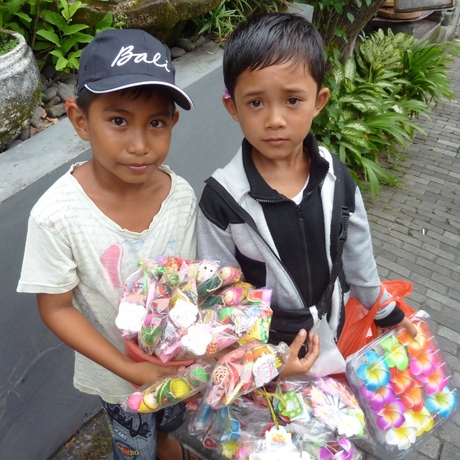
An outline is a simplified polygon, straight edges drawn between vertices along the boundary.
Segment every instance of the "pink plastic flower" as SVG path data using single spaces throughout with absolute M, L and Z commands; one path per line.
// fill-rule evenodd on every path
M 410 359 L 410 370 L 414 376 L 418 376 L 422 374 L 426 376 L 429 376 L 434 373 L 435 369 L 435 350 L 429 348 L 420 350 L 418 353 L 412 355 Z
M 414 420 L 414 425 L 417 429 L 416 437 L 422 436 L 424 432 L 428 432 L 432 430 L 434 426 L 434 421 L 433 417 L 427 409 L 424 407 L 419 411 L 415 411 L 411 410 L 407 411 L 406 415 L 408 414 Z
M 400 398 L 406 409 L 411 409 L 416 412 L 420 411 L 424 405 L 424 398 L 422 389 L 420 385 L 415 385 L 410 389 L 409 389 L 400 396 Z
M 394 391 L 397 396 L 402 394 L 409 390 L 414 386 L 415 382 L 414 378 L 410 372 L 409 367 L 402 371 L 400 371 L 396 368 L 391 368 L 390 371 L 391 375 L 390 382 Z
M 378 388 L 375 392 L 371 392 L 364 388 L 364 391 L 361 391 L 364 397 L 370 400 L 370 405 L 371 410 L 377 413 L 386 405 L 390 403 L 395 400 L 395 391 L 388 385 Z
M 341 439 L 338 443 L 330 444 L 320 447 L 319 452 L 319 460 L 352 460 L 354 456 L 354 451 L 353 446 L 348 439 Z
M 405 417 L 405 423 L 398 427 L 393 427 L 386 433 L 385 438 L 387 444 L 397 446 L 399 450 L 406 450 L 410 448 L 412 444 L 416 442 L 417 428 L 415 422 L 412 417 L 410 413 L 407 413 Z
M 441 391 L 445 388 L 448 383 L 448 379 L 445 375 L 441 364 L 437 364 L 433 373 L 427 376 L 422 374 L 418 376 L 419 381 L 425 385 L 425 391 L 427 395 L 432 395 L 437 393 Z
M 368 350 L 365 354 L 367 362 L 362 364 L 358 367 L 356 372 L 358 377 L 364 381 L 364 384 L 368 390 L 373 391 L 377 390 L 379 387 L 388 385 L 390 377 L 390 372 L 388 368 L 388 363 L 373 350 Z
M 385 430 L 392 428 L 398 428 L 402 426 L 405 420 L 404 413 L 406 409 L 401 400 L 399 399 L 394 399 L 391 403 L 383 407 L 377 414 L 377 425 L 380 429 Z
M 425 407 L 431 412 L 437 413 L 440 417 L 446 417 L 450 415 L 450 414 L 457 405 L 457 395 L 455 391 L 451 391 L 446 385 L 442 391 L 433 395 L 427 396 L 425 403 Z
M 400 371 L 406 369 L 409 363 L 408 353 L 406 348 L 394 335 L 390 335 L 390 336 L 381 341 L 380 344 L 385 351 L 385 359 L 387 363 L 389 368 L 397 367 Z

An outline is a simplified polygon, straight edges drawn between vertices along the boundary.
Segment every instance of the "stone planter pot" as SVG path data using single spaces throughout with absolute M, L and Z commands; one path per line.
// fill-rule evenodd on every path
M 39 102 L 41 94 L 40 87 L 40 75 L 35 57 L 31 49 L 27 44 L 23 36 L 15 32 L 1 29 L 1 33 L 12 35 L 19 40 L 18 44 L 13 50 L 0 56 L 0 152 L 4 151 L 7 145 L 19 135 L 23 128 L 27 127 L 34 111 Z

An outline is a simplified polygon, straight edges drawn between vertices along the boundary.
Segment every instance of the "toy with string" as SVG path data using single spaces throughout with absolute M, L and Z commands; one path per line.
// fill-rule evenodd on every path
M 366 415 L 369 429 L 383 455 L 387 458 L 401 459 L 412 453 L 414 449 L 427 439 L 433 431 L 446 421 L 456 409 L 458 393 L 445 360 L 437 342 L 429 316 L 425 311 L 419 311 L 410 317 L 418 331 L 414 340 L 405 329 L 398 328 L 381 336 L 347 359 L 347 377 L 358 400 Z
M 157 379 L 157 380 L 149 384 L 142 386 L 128 397 L 123 405 L 124 409 L 128 411 L 146 413 L 155 412 L 165 407 L 173 405 L 196 394 L 201 391 L 207 386 L 213 366 L 212 362 L 203 362 L 191 365 L 182 371 L 178 371 L 175 375 Z
M 273 398 L 273 405 L 278 416 L 286 423 L 298 422 L 308 426 L 322 426 L 321 431 L 335 433 L 339 438 L 363 437 L 365 430 L 365 416 L 357 400 L 351 390 L 346 383 L 329 377 L 310 379 L 298 377 L 281 380 L 278 384 L 276 390 L 276 398 Z
M 289 347 L 282 342 L 278 345 L 254 343 L 248 343 L 228 353 L 223 357 L 219 359 L 212 373 L 210 384 L 207 390 L 204 398 L 207 404 L 215 409 L 220 407 L 227 406 L 233 402 L 236 398 L 264 385 L 278 376 L 282 367 L 286 362 L 289 355 Z

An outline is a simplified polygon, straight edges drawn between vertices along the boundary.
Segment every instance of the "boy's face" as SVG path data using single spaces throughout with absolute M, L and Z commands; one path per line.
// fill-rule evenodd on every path
M 302 64 L 292 66 L 292 60 L 282 64 L 273 65 L 260 70 L 251 71 L 245 70 L 237 79 L 233 99 L 223 99 L 224 104 L 233 119 L 239 122 L 244 135 L 253 147 L 253 155 L 260 156 L 265 160 L 280 161 L 292 159 L 296 155 L 303 154 L 303 141 L 309 132 L 313 120 L 319 113 L 327 102 L 329 95 L 329 89 L 323 88 L 318 92 L 317 84 L 306 67 Z
M 90 103 L 87 116 L 74 103 L 68 112 L 69 118 L 80 137 L 90 142 L 92 150 L 94 169 L 101 179 L 118 184 L 139 184 L 148 183 L 155 180 L 155 173 L 167 156 L 171 140 L 172 129 L 178 120 L 179 114 L 175 107 L 169 94 L 164 91 L 154 91 L 148 96 L 143 95 L 134 99 L 130 92 L 122 93 L 118 91 L 99 95 Z

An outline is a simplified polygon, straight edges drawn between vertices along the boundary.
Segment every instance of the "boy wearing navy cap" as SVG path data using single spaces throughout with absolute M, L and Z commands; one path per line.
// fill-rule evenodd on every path
M 180 406 L 173 406 L 164 413 L 148 414 L 125 413 L 121 405 L 133 390 L 132 382 L 141 386 L 175 370 L 146 362 L 136 363 L 124 354 L 124 340 L 115 325 L 119 300 L 125 280 L 137 268 L 139 261 L 153 259 L 161 255 L 174 255 L 189 259 L 196 258 L 195 226 L 196 212 L 196 198 L 190 185 L 163 164 L 168 154 L 173 129 L 180 116 L 175 104 L 188 111 L 194 107 L 187 93 L 175 85 L 175 71 L 170 61 L 168 48 L 143 30 L 103 30 L 83 51 L 80 62 L 77 100 L 67 100 L 67 114 L 78 135 L 90 143 L 92 155 L 90 160 L 75 164 L 45 192 L 31 211 L 22 270 L 17 292 L 36 293 L 39 311 L 44 323 L 65 343 L 75 350 L 74 386 L 81 391 L 100 396 L 112 425 L 114 459 L 176 459 L 189 454 L 167 435 L 159 436 L 157 453 L 157 426 L 175 429 L 182 415 Z

